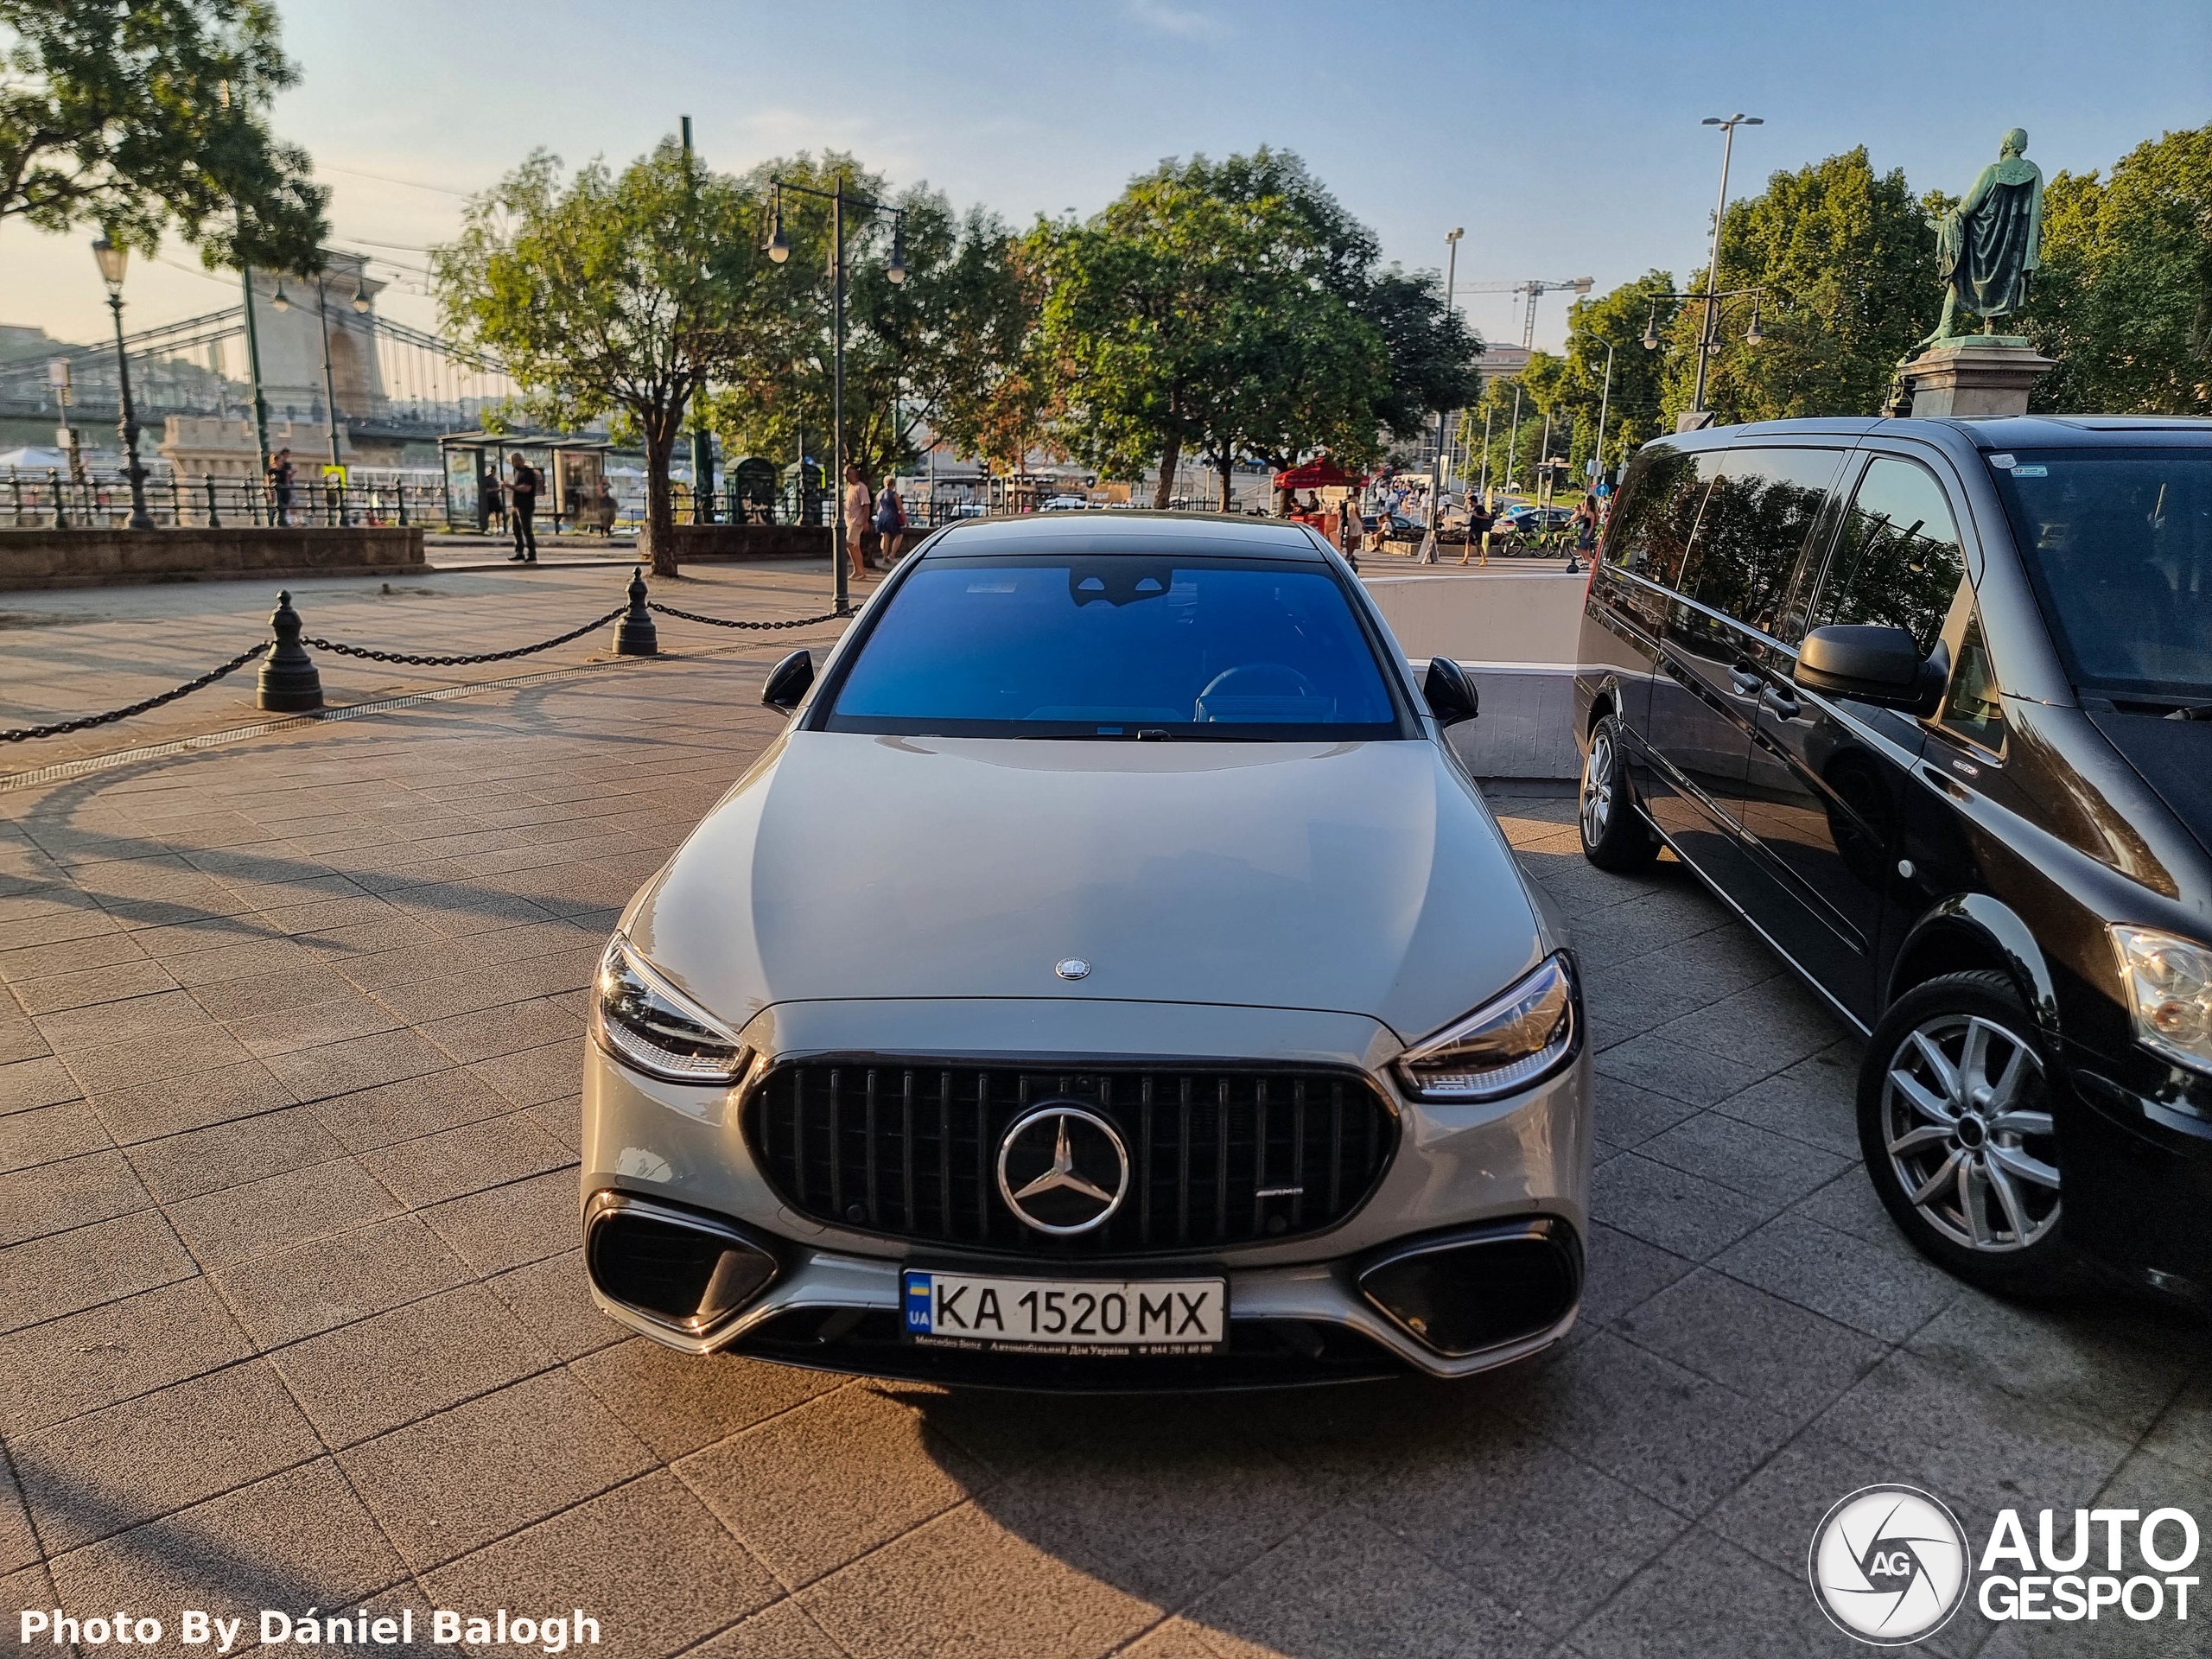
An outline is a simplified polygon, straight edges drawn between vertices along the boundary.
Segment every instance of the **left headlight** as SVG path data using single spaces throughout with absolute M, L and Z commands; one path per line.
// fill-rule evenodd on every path
M 1395 1063 L 1402 1079 L 1417 1097 L 1437 1102 L 1479 1102 L 1497 1098 L 1530 1086 L 1568 1062 L 1575 1050 L 1580 1014 L 1579 995 L 1570 959 L 1563 951 L 1550 957 L 1521 982 L 1465 1019 L 1407 1051 Z
M 2203 944 L 2153 930 L 2114 925 L 2109 930 L 2117 951 L 2137 1039 L 2152 1051 L 2199 1071 L 2212 1071 L 2212 950 Z
M 594 990 L 591 1027 L 600 1046 L 616 1058 L 651 1076 L 679 1083 L 719 1084 L 735 1082 L 751 1058 L 750 1052 L 727 1027 L 677 992 L 617 933 L 602 957 Z

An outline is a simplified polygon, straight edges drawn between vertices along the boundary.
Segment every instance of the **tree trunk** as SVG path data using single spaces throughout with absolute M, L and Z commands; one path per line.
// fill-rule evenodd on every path
M 674 518 L 671 493 L 670 460 L 673 440 L 673 423 L 643 423 L 646 465 L 646 539 L 651 550 L 653 575 L 661 578 L 675 578 L 679 573 L 673 537 Z
M 1220 511 L 1224 513 L 1233 512 L 1233 458 L 1225 454 L 1218 461 L 1220 485 Z
M 1154 510 L 1165 510 L 1169 507 L 1172 499 L 1175 475 L 1180 460 L 1181 441 L 1179 434 L 1170 434 L 1162 452 L 1159 479 L 1156 486 L 1153 505 Z

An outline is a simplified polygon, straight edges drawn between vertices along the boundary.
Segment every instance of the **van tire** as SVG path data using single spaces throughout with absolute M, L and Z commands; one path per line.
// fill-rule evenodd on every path
M 1637 808 L 1622 741 L 1623 726 L 1617 715 L 1608 713 L 1592 727 L 1578 791 L 1578 822 L 1584 855 L 1594 867 L 1614 873 L 1632 874 L 1647 869 L 1656 859 L 1662 842 Z
M 1892 1220 L 1922 1254 L 1955 1276 L 1992 1294 L 2031 1301 L 2075 1295 L 2086 1281 L 2083 1263 L 2065 1233 L 2061 1176 L 2051 1118 L 2054 1070 L 2040 1033 L 2009 976 L 1989 969 L 1942 975 L 1911 989 L 1891 1004 L 1868 1039 L 1858 1089 L 1858 1128 L 1867 1173 Z

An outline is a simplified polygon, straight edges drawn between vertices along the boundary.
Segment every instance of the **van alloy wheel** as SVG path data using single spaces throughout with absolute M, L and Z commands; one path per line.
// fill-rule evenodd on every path
M 2043 1066 L 2030 1040 L 1988 1018 L 1961 1012 L 1944 1012 L 1923 1020 L 1910 1029 L 1891 1053 L 1884 1084 L 1881 1128 L 1893 1175 L 1916 1211 L 1940 1236 L 1974 1252 L 2001 1255 L 2025 1249 L 2051 1232 L 2060 1220 L 2060 1179 Z
M 1614 803 L 1614 750 L 1610 722 L 1602 722 L 1592 735 L 1581 782 L 1580 810 L 1585 842 L 1588 847 L 1602 844 L 1611 822 Z

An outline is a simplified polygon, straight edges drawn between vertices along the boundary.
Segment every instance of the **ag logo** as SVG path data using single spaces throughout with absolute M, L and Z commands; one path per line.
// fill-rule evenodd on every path
M 1814 1532 L 1808 1569 L 1815 1594 L 1825 1614 L 1850 1637 L 1874 1645 L 1901 1646 L 1922 1640 L 1941 1628 L 1964 1602 L 1969 1585 L 1968 1556 L 1963 1530 L 1946 1507 L 1928 1494 L 1904 1485 L 1877 1485 L 1852 1493 L 1832 1508 Z

